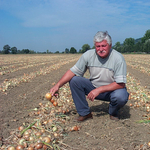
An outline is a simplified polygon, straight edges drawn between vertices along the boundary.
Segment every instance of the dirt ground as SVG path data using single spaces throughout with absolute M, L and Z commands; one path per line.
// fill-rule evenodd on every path
M 134 108 L 129 106 L 129 101 L 120 111 L 120 120 L 116 122 L 109 119 L 108 110 L 108 103 L 101 101 L 96 100 L 93 102 L 89 101 L 89 105 L 93 114 L 93 119 L 91 119 L 81 123 L 76 123 L 77 125 L 82 126 L 81 130 L 76 132 L 69 132 L 68 136 L 63 139 L 63 143 L 69 146 L 65 148 L 68 150 L 121 150 L 127 150 L 150 149 L 147 144 L 150 140 L 150 125 L 145 123 L 140 124 L 135 121 L 143 119 L 142 116 L 146 113 L 139 108 Z M 61 69 L 55 70 L 48 74 L 44 76 L 39 76 L 30 81 L 32 82 L 23 83 L 7 92 L 7 95 L 0 93 L 0 144 L 3 144 L 4 139 L 10 136 L 10 131 L 16 128 L 20 125 L 29 117 L 29 112 L 26 110 L 32 109 L 38 106 L 39 102 L 43 101 L 45 94 L 49 91 L 52 86 L 52 82 L 57 82 L 60 78 L 75 62 L 64 65 Z M 136 77 L 137 80 L 139 80 L 142 86 L 146 86 L 150 91 L 150 83 L 149 76 L 145 74 L 142 74 L 136 70 L 128 66 L 126 70 Z M 74 113 L 69 115 L 71 119 L 70 124 L 74 124 L 72 119 L 78 115 Z M 11 78 L 8 73 L 7 78 Z M 12 76 L 16 76 L 15 72 Z M 134 101 L 131 98 L 130 102 Z M 21 70 L 24 72 L 26 70 Z

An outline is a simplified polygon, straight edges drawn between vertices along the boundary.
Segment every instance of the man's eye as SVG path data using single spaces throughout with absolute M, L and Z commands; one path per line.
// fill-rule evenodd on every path
M 102 47 L 106 47 L 108 45 L 102 45 Z

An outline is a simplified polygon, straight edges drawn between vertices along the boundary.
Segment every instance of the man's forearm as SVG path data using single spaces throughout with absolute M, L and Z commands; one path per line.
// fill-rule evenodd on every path
M 72 79 L 75 75 L 71 70 L 68 70 L 62 77 L 58 82 L 57 84 L 59 87 L 60 88 L 61 87 Z
M 117 89 L 120 89 L 125 87 L 125 83 L 118 83 L 115 82 L 111 83 L 111 84 L 99 87 L 98 89 L 100 93 L 106 92 L 113 91 Z

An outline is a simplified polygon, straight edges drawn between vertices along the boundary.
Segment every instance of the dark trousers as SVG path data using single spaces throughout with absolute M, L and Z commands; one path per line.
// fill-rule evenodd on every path
M 86 95 L 95 88 L 92 84 L 90 80 L 86 78 L 82 77 L 74 76 L 70 81 L 70 87 L 72 94 L 73 99 L 78 113 L 79 115 L 84 116 L 90 113 L 90 109 L 88 103 L 86 99 Z M 118 110 L 122 107 L 127 103 L 129 94 L 126 89 L 127 88 L 121 88 L 123 89 L 119 89 L 109 92 L 102 93 L 98 95 L 95 99 L 106 101 L 109 101 L 109 114 L 115 116 L 119 115 L 118 114 Z

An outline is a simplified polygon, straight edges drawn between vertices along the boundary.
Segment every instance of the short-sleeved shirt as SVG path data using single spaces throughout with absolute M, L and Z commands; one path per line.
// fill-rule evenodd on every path
M 70 69 L 75 75 L 79 76 L 83 76 L 87 69 L 89 69 L 90 77 L 91 78 L 89 78 L 92 83 L 94 87 L 99 87 L 105 85 L 107 85 L 114 82 L 119 83 L 126 83 L 126 63 L 124 58 L 122 54 L 113 49 L 111 49 L 109 54 L 106 58 L 102 58 L 97 54 L 95 49 L 94 49 L 86 51 L 83 55 L 82 53 L 82 55 L 75 65 Z

